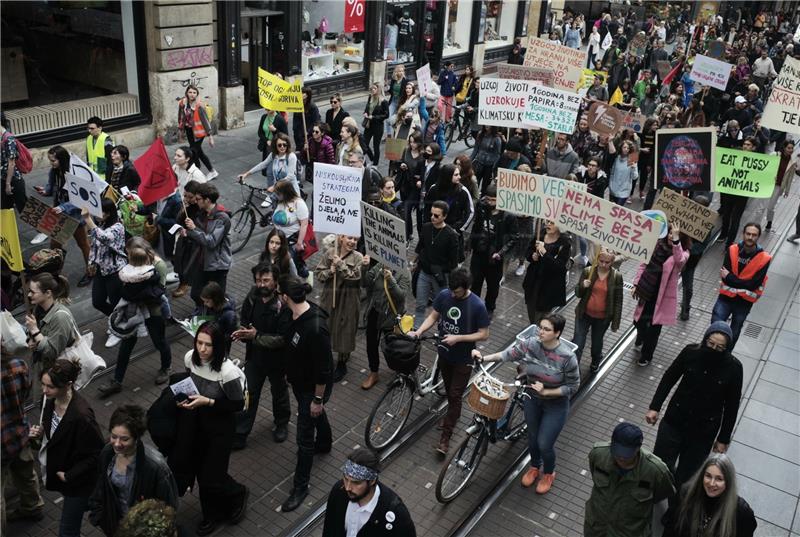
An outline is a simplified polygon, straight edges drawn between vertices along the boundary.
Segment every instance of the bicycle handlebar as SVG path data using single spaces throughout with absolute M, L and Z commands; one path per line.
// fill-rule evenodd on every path
M 252 190 L 256 190 L 264 192 L 268 192 L 268 188 L 263 188 L 259 186 L 255 186 L 251 184 L 245 182 L 244 179 L 237 179 L 237 181 L 240 185 L 248 188 Z

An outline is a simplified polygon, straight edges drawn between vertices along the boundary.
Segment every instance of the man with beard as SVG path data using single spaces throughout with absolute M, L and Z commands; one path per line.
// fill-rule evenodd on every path
M 415 527 L 406 507 L 394 491 L 384 484 L 378 484 L 379 469 L 379 459 L 377 454 L 366 448 L 358 448 L 349 455 L 342 469 L 344 477 L 335 484 L 328 497 L 323 533 L 323 537 L 348 537 L 357 535 L 361 537 L 393 536 L 416 537 Z
M 273 438 L 276 443 L 284 443 L 288 434 L 287 426 L 291 415 L 290 402 L 286 374 L 284 349 L 285 345 L 284 335 L 288 327 L 290 311 L 283 307 L 276 293 L 279 268 L 275 265 L 260 263 L 252 268 L 255 284 L 242 303 L 241 312 L 242 327 L 231 334 L 233 339 L 246 343 L 246 363 L 244 368 L 251 400 L 247 410 L 236 414 L 236 434 L 233 445 L 233 449 L 243 449 L 254 424 L 265 379 L 269 379 L 274 420 Z

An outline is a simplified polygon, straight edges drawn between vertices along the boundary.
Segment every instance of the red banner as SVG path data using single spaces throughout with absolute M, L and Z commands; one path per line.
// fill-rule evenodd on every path
M 344 29 L 344 33 L 363 32 L 365 29 L 365 0 L 345 0 L 345 6 Z
M 177 179 L 174 173 L 162 138 L 158 137 L 147 151 L 134 162 L 134 166 L 142 180 L 137 192 L 143 204 L 148 205 L 170 196 L 177 188 Z

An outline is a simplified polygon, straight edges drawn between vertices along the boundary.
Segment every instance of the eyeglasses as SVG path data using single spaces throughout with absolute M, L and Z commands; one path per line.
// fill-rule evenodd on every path
M 431 216 L 431 218 L 435 218 L 438 219 L 443 217 L 443 215 L 434 213 L 432 213 Z
M 276 146 L 279 147 L 285 147 L 283 148 L 287 147 L 287 144 L 285 143 L 277 143 Z

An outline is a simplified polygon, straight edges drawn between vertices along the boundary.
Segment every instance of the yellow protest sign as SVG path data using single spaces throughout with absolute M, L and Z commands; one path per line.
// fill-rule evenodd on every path
M 287 90 L 279 96 L 278 100 L 274 104 L 274 109 L 276 110 L 288 112 L 304 112 L 302 93 L 302 80 L 298 79 L 293 84 L 289 85 Z
M 16 271 L 20 271 L 24 270 L 24 266 L 15 212 L 14 209 L 5 209 L 0 211 L 0 254 L 11 270 Z
M 293 112 L 303 112 L 302 91 L 302 80 L 298 79 L 294 83 L 290 83 L 271 73 L 270 73 L 259 67 L 258 76 L 259 103 L 262 108 L 278 111 Z

